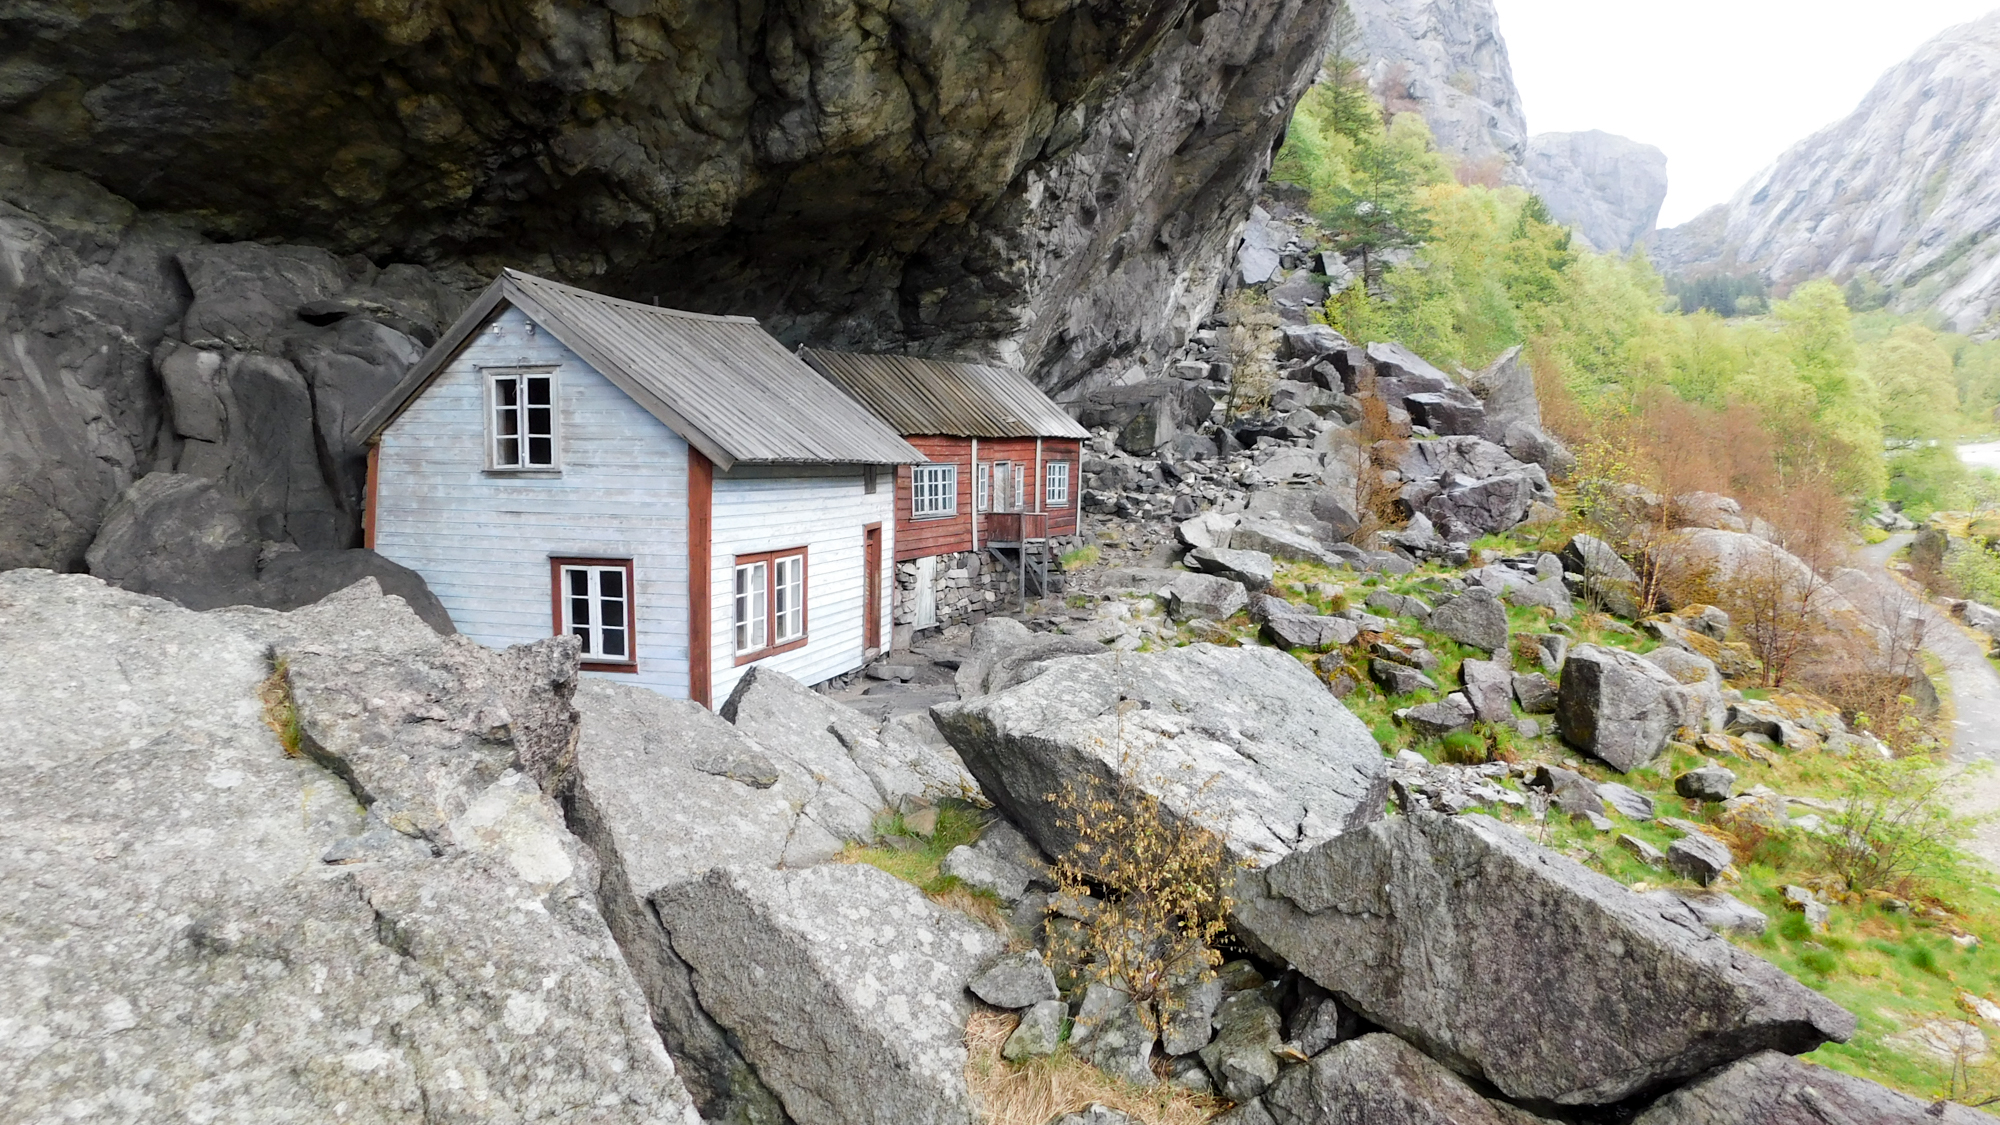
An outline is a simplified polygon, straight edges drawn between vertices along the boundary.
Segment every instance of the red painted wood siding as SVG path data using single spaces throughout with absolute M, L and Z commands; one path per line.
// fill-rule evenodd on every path
M 973 549 L 971 514 L 973 505 L 972 438 L 912 436 L 905 439 L 935 463 L 952 462 L 958 466 L 958 509 L 952 517 L 915 519 L 912 514 L 911 467 L 899 467 L 896 476 L 897 530 L 894 555 L 899 562 L 931 555 L 962 552 Z M 1078 493 L 1080 489 L 1080 441 L 1073 439 L 1041 439 L 1041 471 L 1036 470 L 1036 439 L 979 439 L 978 459 L 983 470 L 996 461 L 1018 462 L 1030 476 L 1024 495 L 1026 509 L 1048 511 L 1050 536 L 1067 536 L 1077 533 Z M 1047 463 L 1063 459 L 1071 464 L 1069 496 L 1065 504 L 1054 507 L 1044 506 Z M 979 542 L 984 543 L 987 533 L 982 519 Z
M 1081 487 L 1081 442 L 1076 439 L 1043 439 L 1043 462 L 1045 467 L 1050 461 L 1065 460 L 1070 464 L 1068 494 L 1065 502 L 1059 506 L 1042 505 L 1049 514 L 1048 528 L 1050 536 L 1065 536 L 1078 534 L 1079 495 Z M 1046 468 L 1039 486 L 1046 490 Z
M 951 437 L 918 437 L 904 439 L 935 463 L 953 462 L 958 466 L 956 511 L 952 516 L 919 520 L 913 518 L 912 467 L 901 466 L 896 469 L 896 516 L 895 559 L 900 562 L 931 555 L 971 550 L 971 515 L 972 510 L 971 439 Z

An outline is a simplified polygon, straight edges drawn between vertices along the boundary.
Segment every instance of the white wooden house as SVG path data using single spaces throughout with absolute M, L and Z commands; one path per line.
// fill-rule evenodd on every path
M 893 431 L 745 317 L 706 316 L 620 300 L 506 270 L 355 430 L 370 446 L 367 545 L 423 576 L 464 635 L 493 646 L 570 633 L 583 640 L 586 673 L 623 678 L 710 705 L 724 699 L 750 664 L 762 661 L 810 685 L 861 667 L 888 639 L 895 523 L 894 466 L 925 460 Z

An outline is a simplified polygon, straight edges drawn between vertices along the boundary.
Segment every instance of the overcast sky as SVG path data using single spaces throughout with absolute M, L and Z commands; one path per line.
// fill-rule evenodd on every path
M 1940 31 L 1995 9 L 1997 0 L 1898 0 L 1889 4 L 1851 0 L 1679 0 L 1671 5 L 1615 0 L 1495 0 L 1531 133 L 1600 129 L 1657 146 L 1668 153 L 1670 188 L 1659 226 L 1673 226 L 1722 201 L 1795 142 L 1847 115 L 1883 73 Z

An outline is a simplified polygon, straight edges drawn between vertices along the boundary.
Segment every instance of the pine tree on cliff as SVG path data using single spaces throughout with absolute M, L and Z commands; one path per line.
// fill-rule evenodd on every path
M 1321 83 L 1325 88 L 1326 122 L 1332 132 L 1358 142 L 1364 137 L 1379 133 L 1382 124 L 1381 111 L 1369 91 L 1365 70 L 1366 58 L 1359 25 L 1347 0 L 1338 0 Z
M 1429 237 L 1431 224 L 1416 194 L 1426 180 L 1425 150 L 1421 144 L 1413 146 L 1392 130 L 1378 130 L 1355 139 L 1355 151 L 1350 161 L 1351 179 L 1335 193 L 1334 207 L 1321 218 L 1334 235 L 1335 247 L 1343 255 L 1360 254 L 1362 281 L 1371 292 L 1379 286 L 1384 266 L 1381 256 L 1390 251 L 1418 246 Z

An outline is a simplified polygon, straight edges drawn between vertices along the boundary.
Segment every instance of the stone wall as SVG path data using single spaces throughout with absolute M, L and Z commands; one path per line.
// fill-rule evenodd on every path
M 1018 605 L 1019 580 L 1015 572 L 986 551 L 938 554 L 933 576 L 938 628 L 978 622 L 985 614 Z M 897 639 L 895 647 L 904 647 L 914 628 L 918 569 L 915 560 L 898 563 L 893 618 Z M 1060 537 L 1050 540 L 1047 549 L 1052 552 L 1049 568 L 1050 593 L 1060 593 L 1063 588 L 1060 555 L 1084 542 L 1078 537 Z M 1036 555 L 1031 551 L 1030 566 L 1035 565 Z
M 983 552 L 961 552 L 938 555 L 933 577 L 937 609 L 937 624 L 941 627 L 970 622 L 994 608 L 1011 589 L 1013 575 L 998 560 Z M 893 621 L 897 627 L 913 626 L 916 614 L 918 567 L 915 561 L 898 563 Z

